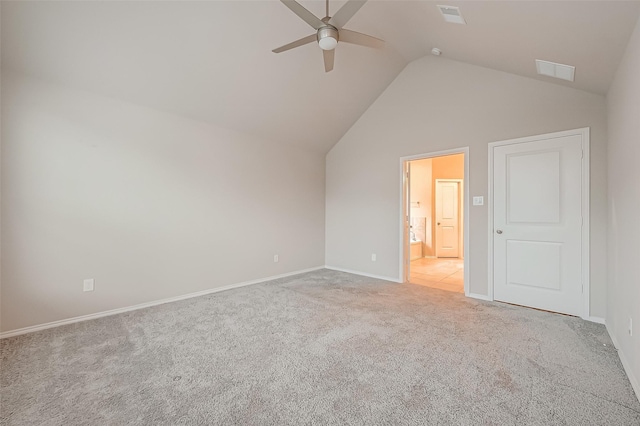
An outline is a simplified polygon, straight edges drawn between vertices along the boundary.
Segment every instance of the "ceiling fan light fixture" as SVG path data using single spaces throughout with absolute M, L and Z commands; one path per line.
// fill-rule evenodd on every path
M 322 39 L 321 38 L 318 43 L 321 49 L 326 50 L 332 50 L 336 47 L 338 42 L 335 38 L 331 37 L 326 37 Z
M 335 27 L 327 26 L 326 27 L 320 28 L 317 33 L 318 44 L 321 49 L 326 50 L 334 50 L 338 43 L 338 31 Z
M 315 33 L 272 50 L 275 53 L 281 53 L 316 41 L 323 52 L 323 59 L 325 72 L 331 72 L 334 66 L 335 50 L 339 41 L 367 47 L 380 49 L 384 47 L 384 41 L 371 36 L 346 29 L 344 26 L 363 5 L 368 0 L 347 0 L 333 17 L 329 17 L 329 0 L 326 0 L 326 16 L 320 19 L 295 0 L 279 0 L 289 9 L 314 29 Z

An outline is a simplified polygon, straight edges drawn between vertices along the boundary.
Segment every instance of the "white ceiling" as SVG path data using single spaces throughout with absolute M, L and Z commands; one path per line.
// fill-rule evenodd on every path
M 325 153 L 333 146 L 408 62 L 428 54 L 433 47 L 439 47 L 445 57 L 605 95 L 640 12 L 640 1 L 504 1 L 368 1 L 345 27 L 387 40 L 386 49 L 377 50 L 346 44 L 338 44 L 334 72 L 324 73 L 321 50 L 313 44 L 275 55 L 272 49 L 315 32 L 278 1 L 236 1 L 174 2 L 1 2 L 2 67 L 64 85 L 183 115 L 279 142 L 306 146 Z M 575 83 L 565 82 L 535 75 L 535 58 L 577 66 Z M 458 5 L 468 25 L 445 24 L 436 4 Z M 324 2 L 303 0 L 302 4 L 318 16 L 324 16 Z M 332 15 L 345 1 L 330 2 Z

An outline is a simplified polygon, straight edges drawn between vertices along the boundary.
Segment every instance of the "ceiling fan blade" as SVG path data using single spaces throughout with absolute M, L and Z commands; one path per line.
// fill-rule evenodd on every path
M 325 72 L 329 72 L 329 71 L 333 70 L 334 64 L 335 53 L 335 49 L 331 49 L 333 50 L 323 50 L 323 55 L 325 70 Z
M 348 0 L 329 21 L 329 25 L 330 24 L 340 29 L 347 23 L 364 4 L 368 0 Z
M 303 20 L 306 22 L 316 30 L 326 25 L 322 20 L 318 18 L 305 8 L 297 2 L 293 0 L 281 0 L 281 2 Z
M 341 29 L 339 32 L 339 41 L 342 42 L 350 43 L 368 47 L 377 48 L 383 48 L 385 44 L 383 40 L 364 34 L 349 30 L 345 29 Z
M 317 41 L 317 34 L 313 34 L 282 46 L 272 50 L 275 53 L 279 53 L 295 48 L 312 42 Z

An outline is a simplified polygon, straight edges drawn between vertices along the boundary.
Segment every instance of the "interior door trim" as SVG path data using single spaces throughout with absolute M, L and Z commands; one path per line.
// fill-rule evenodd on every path
M 494 236 L 493 188 L 494 148 L 501 146 L 532 142 L 577 135 L 581 136 L 582 142 L 582 195 L 581 209 L 583 221 L 582 230 L 581 252 L 582 304 L 582 319 L 590 319 L 590 269 L 589 265 L 590 243 L 590 222 L 589 218 L 590 194 L 589 190 L 590 186 L 590 155 L 589 151 L 590 141 L 590 128 L 583 128 L 526 137 L 488 143 L 488 194 L 487 198 L 488 214 L 488 296 L 489 300 L 494 301 L 494 246 L 493 242 Z

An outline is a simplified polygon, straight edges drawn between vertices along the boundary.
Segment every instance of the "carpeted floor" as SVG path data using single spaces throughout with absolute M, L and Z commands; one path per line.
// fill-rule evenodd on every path
M 477 301 L 456 293 L 410 284 L 403 285 L 326 270 L 306 274 L 96 320 L 79 323 L 1 341 L 1 420 L 5 425 L 178 425 L 182 424 L 259 425 L 448 425 L 640 425 L 640 406 L 604 327 L 580 319 L 502 304 Z

